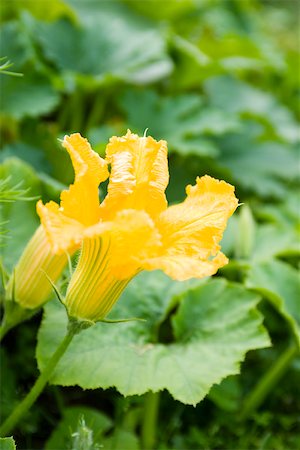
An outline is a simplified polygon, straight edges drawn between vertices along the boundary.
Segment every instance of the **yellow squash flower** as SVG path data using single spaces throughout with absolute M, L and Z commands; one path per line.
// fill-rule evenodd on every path
M 8 294 L 6 299 L 10 300 L 14 297 L 15 302 L 19 304 L 22 308 L 31 309 L 39 308 L 48 298 L 52 290 L 52 286 L 47 277 L 48 276 L 54 283 L 58 279 L 67 263 L 67 256 L 65 253 L 58 255 L 54 254 L 46 236 L 43 227 L 39 226 L 23 252 L 15 268 L 7 289 Z
M 220 242 L 228 220 L 238 205 L 233 186 L 207 176 L 197 178 L 195 185 L 186 187 L 187 197 L 181 204 L 167 207 L 165 192 L 168 182 L 167 143 L 162 140 L 158 142 L 150 137 L 139 137 L 129 131 L 122 137 L 112 137 L 106 149 L 106 162 L 93 152 L 88 142 L 78 134 L 65 137 L 64 144 L 71 156 L 75 172 L 75 181 L 68 191 L 62 193 L 60 206 L 53 202 L 44 205 L 38 201 L 37 210 L 53 250 L 59 255 L 72 245 L 83 243 L 77 267 L 71 279 L 64 302 L 71 317 L 94 321 L 104 318 L 115 303 L 128 282 L 140 271 L 161 269 L 173 279 L 184 280 L 194 277 L 200 278 L 212 275 L 229 261 L 220 250 Z M 111 166 L 106 198 L 100 205 L 97 186 L 108 177 L 107 164 Z
M 67 263 L 68 259 L 67 254 L 71 255 L 81 244 L 81 238 L 77 239 L 75 231 L 70 229 L 71 240 L 64 239 L 63 247 L 58 243 L 54 245 L 46 234 L 47 228 L 41 225 L 36 231 L 24 250 L 15 268 L 7 288 L 7 299 L 11 300 L 13 296 L 16 303 L 27 309 L 34 309 L 42 305 L 48 298 L 53 289 L 49 280 L 55 283 L 61 274 Z M 66 138 L 63 144 L 71 158 L 76 173 L 75 184 L 61 194 L 62 204 L 67 215 L 71 218 L 79 218 L 84 225 L 95 222 L 95 214 L 94 203 L 98 204 L 98 194 L 97 185 L 108 177 L 107 163 L 94 152 L 80 136 L 76 142 L 74 136 L 72 142 L 76 148 L 76 151 Z M 49 210 L 58 206 L 51 201 L 48 205 Z M 69 233 L 68 227 L 64 227 L 64 232 Z M 83 145 L 82 152 L 79 145 Z

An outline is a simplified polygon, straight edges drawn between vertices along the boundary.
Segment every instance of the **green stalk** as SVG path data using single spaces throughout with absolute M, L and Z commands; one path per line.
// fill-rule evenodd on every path
M 141 432 L 142 446 L 143 450 L 151 450 L 155 447 L 156 441 L 156 437 L 157 425 L 159 408 L 160 392 L 155 393 L 151 391 L 144 395 L 145 400 L 144 407 L 144 412 Z
M 59 125 L 60 132 L 61 131 L 66 131 L 68 128 L 68 119 L 70 114 L 69 111 L 70 110 L 69 105 L 69 99 L 65 99 L 61 105 L 60 104 L 60 109 L 58 113 L 57 122 Z
M 174 33 L 172 33 L 170 37 L 171 39 L 171 43 L 175 49 L 179 50 L 183 54 L 188 56 L 201 67 L 203 67 L 207 66 L 210 62 L 210 57 L 203 52 L 195 45 L 189 41 Z
M 10 330 L 22 322 L 29 319 L 37 312 L 39 308 L 32 309 L 28 309 L 24 308 L 13 300 L 5 300 L 4 305 L 5 310 L 0 329 L 0 342 L 8 332 Z
M 69 104 L 70 108 L 69 112 L 71 116 L 70 119 L 70 130 L 73 132 L 78 132 L 76 131 L 82 132 L 83 125 L 84 121 L 84 103 L 85 105 L 84 98 L 84 94 L 81 89 L 82 88 L 77 87 L 72 96 L 69 100 Z
M 47 365 L 38 378 L 30 391 L 27 395 L 15 409 L 2 425 L 0 429 L 0 436 L 5 436 L 11 433 L 11 432 L 21 418 L 33 404 L 41 393 L 49 380 L 55 368 L 67 349 L 73 338 L 83 327 L 81 323 L 77 321 L 70 321 L 69 323 L 68 330 L 66 335 L 50 359 Z
M 8 323 L 3 323 L 0 327 L 0 343 L 10 329 L 12 328 L 6 324 Z
M 95 94 L 95 99 L 94 97 L 93 105 L 88 115 L 88 117 L 86 121 L 86 125 L 85 127 L 87 130 L 95 126 L 99 126 L 101 122 L 103 115 L 107 94 L 105 95 L 104 91 L 99 91 L 99 92 Z
M 247 419 L 251 414 L 254 411 L 261 405 L 267 396 L 278 382 L 284 374 L 289 367 L 292 361 L 299 351 L 298 345 L 293 344 L 284 351 L 275 362 L 245 399 L 243 407 L 241 412 L 240 417 L 243 420 Z

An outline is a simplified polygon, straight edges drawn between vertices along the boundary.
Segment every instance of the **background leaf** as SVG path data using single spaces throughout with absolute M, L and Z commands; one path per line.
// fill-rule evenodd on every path
M 284 181 L 291 183 L 291 180 L 296 180 L 298 176 L 298 151 L 283 144 L 273 141 L 260 142 L 258 139 L 254 139 L 244 132 L 226 137 L 221 144 L 221 155 L 218 162 L 224 167 L 229 169 L 235 182 L 256 193 L 262 197 L 281 197 L 286 194 L 286 185 Z
M 13 266 L 17 261 L 23 249 L 37 227 L 39 222 L 35 209 L 35 205 L 36 201 L 16 201 L 18 202 L 5 203 L 0 205 L 1 211 L 1 217 L 4 222 L 7 222 L 6 227 L 10 230 L 4 245 L 0 249 L 5 266 L 11 270 Z M 40 181 L 30 166 L 15 158 L 11 158 L 6 160 L 0 167 L 0 178 L 4 179 L 11 175 L 10 185 L 14 187 L 16 183 L 21 183 L 20 187 L 23 189 L 29 189 L 28 195 L 33 196 L 41 196 L 41 185 Z
M 0 77 L 0 87 L 2 94 L 2 114 L 16 119 L 20 119 L 28 116 L 32 117 L 52 112 L 57 105 L 60 98 L 59 94 L 52 86 L 48 79 L 41 75 L 34 75 L 30 76 L 25 76 L 21 78 L 13 77 Z
M 121 99 L 121 105 L 127 116 L 127 120 L 130 126 L 134 130 L 143 135 L 145 129 L 149 128 L 149 134 L 154 136 L 157 139 L 163 139 L 167 140 L 171 151 L 176 151 L 183 155 L 190 154 L 201 156 L 215 156 L 219 153 L 213 142 L 207 139 L 211 134 L 216 135 L 223 134 L 238 128 L 238 123 L 235 118 L 216 109 L 205 107 L 202 97 L 195 95 L 179 95 L 172 97 L 161 98 L 153 91 L 146 91 L 142 92 L 134 91 L 127 91 Z
M 55 450 L 59 449 L 70 448 L 72 441 L 72 434 L 76 432 L 80 418 L 84 417 L 85 425 L 93 431 L 93 442 L 101 444 L 103 433 L 109 429 L 112 425 L 111 421 L 108 417 L 97 410 L 92 408 L 78 406 L 75 406 L 64 409 L 63 416 L 59 424 L 46 443 L 45 450 Z
M 271 302 L 278 311 L 287 321 L 291 327 L 292 330 L 299 345 L 300 345 L 300 301 L 299 297 L 300 287 L 300 282 L 299 273 L 294 268 L 283 262 L 276 260 L 260 263 L 262 264 L 253 265 L 247 277 L 246 284 L 262 294 Z
M 119 448 L 121 448 L 124 450 L 139 450 L 140 448 L 139 442 L 136 436 L 131 432 L 126 430 L 119 429 L 115 431 L 114 435 L 110 437 L 103 440 L 104 449 L 105 448 L 106 448 L 110 450 L 115 450 Z
M 295 142 L 299 141 L 298 125 L 295 119 L 289 110 L 279 103 L 271 94 L 262 91 L 234 78 L 225 76 L 208 79 L 205 84 L 205 88 L 213 105 L 221 108 L 222 110 L 233 113 L 238 113 L 259 118 L 263 122 L 268 122 L 273 127 L 274 133 L 287 142 Z
M 155 81 L 168 74 L 172 69 L 172 64 L 166 53 L 164 40 L 157 29 L 145 21 L 137 20 L 131 12 L 117 3 L 73 2 L 80 25 L 76 25 L 64 19 L 49 24 L 41 23 L 37 25 L 37 37 L 46 56 L 61 70 L 75 73 L 96 75 L 100 81 L 108 75 L 136 82 L 148 82 Z
M 16 446 L 13 437 L 8 437 L 6 438 L 0 438 L 0 449 L 3 450 L 16 450 Z

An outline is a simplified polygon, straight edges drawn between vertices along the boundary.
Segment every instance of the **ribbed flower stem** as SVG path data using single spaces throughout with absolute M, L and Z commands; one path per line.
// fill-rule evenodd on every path
M 8 436 L 22 417 L 34 403 L 45 387 L 58 363 L 66 351 L 73 338 L 81 329 L 78 323 L 74 322 L 70 322 L 66 336 L 64 338 L 50 359 L 47 365 L 38 378 L 30 391 L 27 395 L 15 409 L 2 425 L 0 429 L 0 436 Z

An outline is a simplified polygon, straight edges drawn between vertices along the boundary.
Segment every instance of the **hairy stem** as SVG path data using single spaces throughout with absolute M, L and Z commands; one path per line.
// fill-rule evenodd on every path
M 21 418 L 33 404 L 41 393 L 49 380 L 55 368 L 67 349 L 73 338 L 81 329 L 77 322 L 70 322 L 66 336 L 64 338 L 50 359 L 47 365 L 38 378 L 30 391 L 24 399 L 22 400 L 3 424 L 0 429 L 0 436 L 7 436 L 14 428 Z

